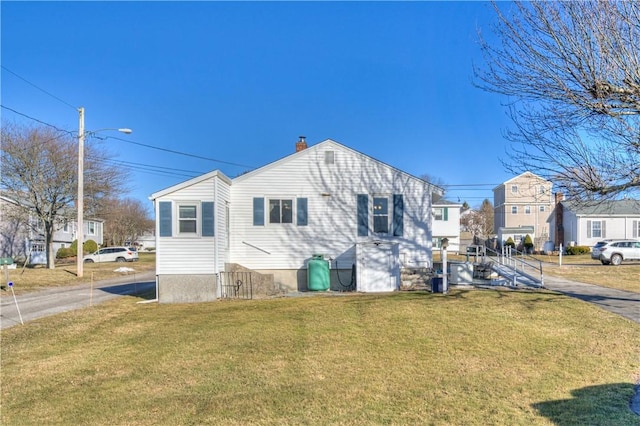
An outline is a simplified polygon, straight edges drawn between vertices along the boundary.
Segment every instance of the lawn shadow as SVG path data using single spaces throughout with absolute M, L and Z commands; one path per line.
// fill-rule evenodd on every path
M 111 294 L 124 295 L 137 296 L 146 300 L 152 300 L 156 298 L 155 289 L 155 281 L 146 281 L 142 282 L 139 282 L 100 287 L 97 289 Z
M 613 424 L 640 425 L 640 416 L 632 411 L 632 400 L 634 393 L 634 386 L 629 383 L 615 383 L 609 384 L 592 386 L 576 389 L 571 392 L 573 398 L 552 401 L 548 401 L 532 404 L 533 408 L 556 425 L 609 425 Z M 633 408 L 640 411 L 640 407 L 634 404 Z

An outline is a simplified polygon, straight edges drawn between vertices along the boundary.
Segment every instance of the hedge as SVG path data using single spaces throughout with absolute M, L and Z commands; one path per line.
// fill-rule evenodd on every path
M 591 248 L 588 246 L 568 246 L 570 247 L 566 247 L 566 254 L 570 255 L 574 255 L 587 254 L 591 252 Z

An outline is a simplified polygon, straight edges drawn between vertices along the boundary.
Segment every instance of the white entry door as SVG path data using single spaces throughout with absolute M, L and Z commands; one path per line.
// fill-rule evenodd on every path
M 379 242 L 377 243 L 362 243 L 357 245 L 357 291 L 366 292 L 385 292 L 397 290 L 399 278 L 398 257 L 398 244 Z

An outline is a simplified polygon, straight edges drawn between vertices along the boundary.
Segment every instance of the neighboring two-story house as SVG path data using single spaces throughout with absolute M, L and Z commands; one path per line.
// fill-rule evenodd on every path
M 551 182 L 530 172 L 526 172 L 497 186 L 493 189 L 494 197 L 494 229 L 498 237 L 498 242 L 505 243 L 510 236 L 518 246 L 522 243 L 527 234 L 532 237 L 535 250 L 542 250 L 546 243 L 554 240 L 554 231 L 551 222 L 553 218 L 554 200 Z
M 432 231 L 433 235 L 432 242 L 434 248 L 442 248 L 442 238 L 448 238 L 448 251 L 457 254 L 461 251 L 460 225 L 461 211 L 462 204 L 449 201 L 441 198 L 440 200 L 433 202 L 432 217 Z
M 33 214 L 28 217 L 11 213 L 18 208 L 16 201 L 0 195 L 0 211 L 2 215 L 2 221 L 0 221 L 0 257 L 11 257 L 15 259 L 24 260 L 28 259 L 28 264 L 46 264 L 46 253 L 44 229 L 43 225 Z M 69 247 L 77 238 L 77 222 L 73 219 L 66 219 L 61 217 L 53 236 L 53 250 L 54 254 L 61 248 Z M 103 242 L 103 221 L 98 219 L 84 218 L 84 240 L 93 240 L 100 246 Z

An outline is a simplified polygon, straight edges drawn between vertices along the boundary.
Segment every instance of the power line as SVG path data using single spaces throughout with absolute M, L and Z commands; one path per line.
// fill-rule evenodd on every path
M 73 136 L 73 132 L 63 129 L 61 129 L 56 126 L 41 120 L 20 112 L 4 105 L 0 105 L 3 109 L 6 109 L 16 114 L 24 117 L 44 125 L 51 127 L 60 132 L 67 133 Z
M 87 158 L 96 161 L 108 162 L 117 166 L 121 166 L 133 171 L 140 172 L 156 172 L 149 174 L 154 174 L 162 176 L 174 176 L 187 177 L 191 178 L 203 174 L 203 172 L 174 168 L 146 164 L 113 159 L 106 159 L 101 157 L 89 156 Z
M 249 168 L 255 168 L 252 166 L 235 163 L 197 155 L 154 146 L 138 142 L 136 142 L 117 137 L 112 136 L 108 136 L 100 139 L 113 139 L 136 145 L 142 146 L 148 148 L 162 151 L 189 157 L 225 164 L 238 167 Z
M 101 137 L 86 131 L 87 136 L 102 140 L 113 139 L 132 144 L 148 148 L 184 156 L 200 159 L 243 168 L 255 168 L 252 166 L 246 165 L 197 155 L 159 147 L 112 136 Z M 19 115 L 39 123 L 53 128 L 61 132 L 67 133 L 73 136 L 75 132 L 61 129 L 51 124 L 11 108 L 4 105 L 0 105 L 1 107 Z
M 441 185 L 446 188 L 449 187 L 465 187 L 484 186 L 489 186 L 494 187 L 500 184 L 494 184 L 489 183 L 485 184 L 454 184 L 446 185 L 448 184 Z
M 33 87 L 41 91 L 51 97 L 57 100 L 65 105 L 70 107 L 77 111 L 77 107 L 74 106 L 62 99 L 54 95 L 42 88 L 31 82 L 25 78 L 19 75 L 13 71 L 7 68 L 6 66 L 2 65 L 1 68 L 17 77 Z

